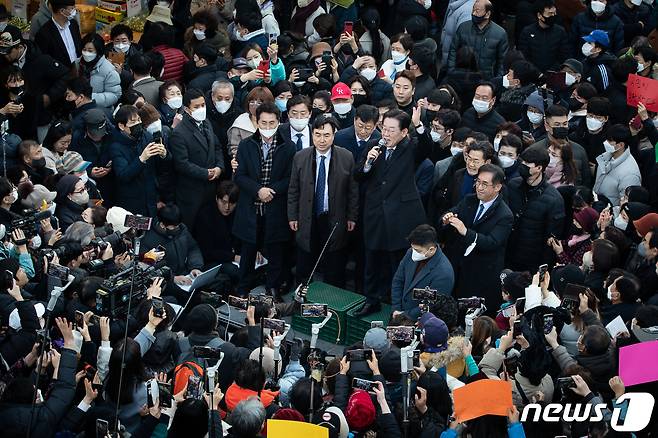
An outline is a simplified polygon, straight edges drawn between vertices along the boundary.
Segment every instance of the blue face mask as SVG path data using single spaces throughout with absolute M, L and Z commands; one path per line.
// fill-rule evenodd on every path
M 275 104 L 278 109 L 282 112 L 285 112 L 287 109 L 287 105 L 288 99 L 284 99 L 276 98 L 275 100 Z
M 647 251 L 646 247 L 642 241 L 638 246 L 637 249 L 638 254 L 642 257 L 645 258 L 647 258 Z

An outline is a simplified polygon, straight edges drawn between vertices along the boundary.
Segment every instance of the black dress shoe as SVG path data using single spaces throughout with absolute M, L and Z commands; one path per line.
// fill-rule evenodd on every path
M 381 308 L 380 304 L 375 304 L 365 303 L 359 310 L 354 313 L 355 318 L 356 317 L 364 317 L 378 312 L 382 309 Z

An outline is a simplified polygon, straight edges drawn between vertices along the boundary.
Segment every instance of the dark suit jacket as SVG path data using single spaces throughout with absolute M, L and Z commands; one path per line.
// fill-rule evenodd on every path
M 208 120 L 204 121 L 199 129 L 195 120 L 185 112 L 183 119 L 174 130 L 169 144 L 172 152 L 176 177 L 176 203 L 180 207 L 184 223 L 191 229 L 194 225 L 197 213 L 203 204 L 214 199 L 216 181 L 208 181 L 208 169 L 215 167 L 224 168 L 224 161 L 221 147 Z
M 35 42 L 43 53 L 49 55 L 54 59 L 63 65 L 70 68 L 72 65 L 63 40 L 55 23 L 50 18 L 37 33 L 35 37 Z M 76 20 L 70 20 L 69 27 L 75 47 L 76 55 L 81 57 L 82 44 L 79 26 Z
M 473 222 L 479 207 L 479 200 L 475 194 L 469 194 L 455 207 L 451 211 L 461 219 L 467 229 L 466 235 L 462 236 L 450 225 L 443 226 L 442 233 L 445 237 L 445 245 L 444 249 L 454 268 L 457 281 L 458 298 L 469 297 L 474 295 L 486 298 L 487 306 L 491 309 L 496 309 L 501 299 L 500 292 L 500 272 L 504 269 L 506 243 L 513 225 L 513 215 L 500 193 L 494 202 L 477 222 Z M 466 256 L 464 255 L 467 248 L 475 242 L 475 248 Z
M 352 152 L 356 164 L 359 163 L 363 154 L 367 155 L 368 148 L 359 148 L 356 138 L 355 130 L 354 126 L 350 126 L 350 127 L 337 131 L 335 135 L 334 144 L 342 147 Z M 370 140 L 374 140 L 378 141 L 381 137 L 381 133 L 375 129 L 371 135 Z
M 338 146 L 333 146 L 329 163 L 329 172 L 327 176 L 329 210 L 328 217 L 330 226 L 339 223 L 328 247 L 329 252 L 345 247 L 348 243 L 347 220 L 356 222 L 358 213 L 358 185 L 355 181 L 353 175 L 355 164 L 350 152 Z M 310 147 L 298 152 L 294 156 L 288 191 L 288 199 L 287 204 L 289 221 L 298 221 L 298 230 L 296 234 L 296 241 L 300 248 L 307 252 L 311 252 L 311 227 L 314 211 L 314 202 L 317 170 L 316 149 Z
M 431 147 L 420 146 L 415 139 L 406 138 L 399 143 L 389 160 L 385 161 L 385 154 L 383 150 L 368 172 L 363 172 L 367 157 L 365 152 L 355 171 L 356 181 L 368 181 L 365 191 L 364 215 L 364 243 L 367 250 L 397 251 L 408 247 L 407 236 L 417 226 L 426 222 L 426 215 L 415 182 L 415 172 L 418 166 L 431 153 Z M 368 151 L 377 144 L 376 140 L 371 139 L 365 147 Z
M 234 235 L 244 241 L 255 244 L 257 235 L 256 208 L 254 203 L 258 198 L 257 191 L 265 186 L 261 183 L 261 138 L 258 132 L 240 142 L 238 147 L 237 160 L 239 164 L 234 177 L 234 181 L 240 188 L 240 194 L 236 208 L 233 230 Z M 289 241 L 290 231 L 287 218 L 287 197 L 293 158 L 295 154 L 295 146 L 289 142 L 284 141 L 279 128 L 277 135 L 277 144 L 273 157 L 270 182 L 267 186 L 275 191 L 274 199 L 265 205 L 265 220 L 264 243 L 273 243 Z
M 413 299 L 413 289 L 429 287 L 436 290 L 440 293 L 450 295 L 452 292 L 454 284 L 454 276 L 453 269 L 448 259 L 440 249 L 437 249 L 436 254 L 428 260 L 424 267 L 416 274 L 418 263 L 413 261 L 411 257 L 411 250 L 408 250 L 398 267 L 394 276 L 392 283 L 391 300 L 392 298 L 392 310 L 405 312 L 410 317 L 414 319 L 420 316 L 419 302 Z
M 291 133 L 290 122 L 280 124 L 279 132 L 284 140 L 284 141 L 292 143 L 298 153 L 301 149 L 297 149 L 296 143 L 298 138 L 294 137 L 291 137 Z M 309 148 L 313 148 L 312 137 L 309 140 Z M 312 134 L 311 125 L 309 122 L 309 138 Z

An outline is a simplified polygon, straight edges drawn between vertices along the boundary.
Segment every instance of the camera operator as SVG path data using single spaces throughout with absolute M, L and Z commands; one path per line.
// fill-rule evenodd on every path
M 5 177 L 0 177 L 0 223 L 8 226 L 13 220 L 21 217 L 12 211 L 11 210 L 12 206 L 18 199 L 18 189 Z
M 17 260 L 22 269 L 26 272 L 28 278 L 32 278 L 35 274 L 33 262 L 27 248 L 27 243 L 23 231 L 19 229 L 13 230 L 8 237 L 5 224 L 0 224 L 0 258 L 9 258 Z

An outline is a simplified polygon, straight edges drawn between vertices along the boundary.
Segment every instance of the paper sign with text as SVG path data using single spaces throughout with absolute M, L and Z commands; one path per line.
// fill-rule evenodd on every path
M 630 74 L 627 83 L 627 105 L 637 107 L 638 102 L 642 102 L 646 107 L 650 111 L 658 112 L 658 81 L 653 79 L 645 78 L 635 74 Z
M 658 341 L 651 341 L 649 342 L 643 342 L 623 347 L 619 351 L 619 376 L 626 386 L 634 385 L 658 380 L 658 367 L 654 366 L 655 362 L 658 357 Z
M 507 416 L 508 409 L 512 407 L 512 391 L 511 382 L 507 381 L 485 379 L 470 383 L 460 388 L 455 389 L 453 393 L 454 397 L 454 411 L 457 419 L 462 422 L 485 415 L 494 415 Z

